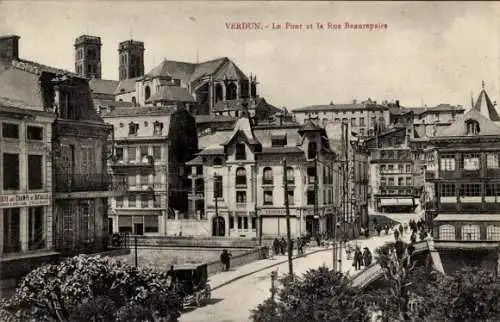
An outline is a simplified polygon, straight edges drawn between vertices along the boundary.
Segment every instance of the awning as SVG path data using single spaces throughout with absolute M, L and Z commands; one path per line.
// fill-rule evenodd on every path
M 439 214 L 438 216 L 433 219 L 433 221 L 440 221 L 444 222 L 453 221 L 482 221 L 480 222 L 489 221 L 500 221 L 500 214 Z
M 380 199 L 380 205 L 385 206 L 413 206 L 413 199 L 409 198 L 388 198 L 386 199 Z

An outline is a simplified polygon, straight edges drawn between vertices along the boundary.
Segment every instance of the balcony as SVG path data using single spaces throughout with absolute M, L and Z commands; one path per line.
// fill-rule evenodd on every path
M 254 211 L 254 203 L 242 202 L 237 202 L 236 205 L 236 209 L 239 210 L 245 210 Z
M 112 192 L 122 194 L 127 191 L 127 177 L 122 175 L 114 175 L 106 173 L 60 173 L 56 175 L 56 185 L 55 189 L 56 193 L 68 193 L 91 192 Z
M 443 179 L 450 179 L 471 178 L 478 178 L 482 177 L 481 174 L 481 170 L 467 170 L 460 169 L 456 170 L 450 171 L 445 171 L 441 170 L 439 174 L 439 177 Z
M 128 187 L 128 191 L 134 192 L 135 191 L 139 191 L 146 192 L 150 191 L 152 192 L 156 190 L 161 189 L 163 185 L 159 183 L 153 183 L 155 184 L 150 183 L 130 184 L 129 182 Z
M 204 200 L 204 192 L 197 192 L 193 193 L 188 193 L 188 199 L 195 200 Z
M 154 165 L 154 161 L 152 156 L 147 156 L 140 160 L 125 160 L 121 159 L 119 160 L 117 159 L 112 161 L 110 165 L 113 167 L 153 167 Z

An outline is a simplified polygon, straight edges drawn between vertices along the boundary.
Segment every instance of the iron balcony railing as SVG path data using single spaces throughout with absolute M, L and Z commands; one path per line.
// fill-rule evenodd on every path
M 127 176 L 122 175 L 103 173 L 58 173 L 56 176 L 56 192 L 74 192 L 97 191 L 119 191 L 126 192 L 128 187 Z

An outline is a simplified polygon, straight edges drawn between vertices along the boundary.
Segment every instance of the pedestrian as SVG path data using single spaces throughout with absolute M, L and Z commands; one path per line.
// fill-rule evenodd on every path
M 301 238 L 299 237 L 297 237 L 297 247 L 298 255 L 301 256 L 303 255 L 303 242 Z
M 232 255 L 233 254 L 229 253 L 226 249 L 224 249 L 220 257 L 221 262 L 224 266 L 224 270 L 227 271 L 229 271 L 230 267 L 230 262 Z
M 175 266 L 171 265 L 170 269 L 167 273 L 167 278 L 170 278 L 170 282 L 169 289 L 171 290 L 175 287 L 176 281 L 176 279 L 174 267 Z
M 394 231 L 394 237 L 396 241 L 399 239 L 399 232 L 396 228 Z
M 408 230 L 408 225 L 406 222 L 404 225 L 404 230 L 406 234 Z
M 381 232 L 382 229 L 380 225 L 378 225 L 377 224 L 376 229 L 378 236 L 380 236 Z
M 371 265 L 372 259 L 372 255 L 368 247 L 364 247 L 363 258 L 364 263 L 365 267 L 369 267 L 367 266 Z
M 280 247 L 281 255 L 285 255 L 287 243 L 284 237 L 283 236 L 280 242 Z
M 356 249 L 354 255 L 353 265 L 355 268 L 355 270 L 359 270 L 361 268 L 363 257 L 361 252 L 359 248 L 360 247 L 356 247 Z
M 416 230 L 413 230 L 413 231 L 410 238 L 411 244 L 413 244 L 417 242 L 417 234 Z
M 403 226 L 401 223 L 399 226 L 399 230 L 400 236 L 403 236 Z
M 389 231 L 389 227 L 386 223 L 385 228 L 385 234 L 388 235 Z
M 278 238 L 276 237 L 273 242 L 273 245 L 274 255 L 276 255 L 276 256 L 280 254 L 280 242 Z

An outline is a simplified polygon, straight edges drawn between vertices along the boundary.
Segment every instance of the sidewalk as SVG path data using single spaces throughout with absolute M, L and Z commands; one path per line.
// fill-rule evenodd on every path
M 212 290 L 220 288 L 233 282 L 259 272 L 282 264 L 287 262 L 288 258 L 289 257 L 280 255 L 281 256 L 275 256 L 274 259 L 270 259 L 258 260 L 254 262 L 234 268 L 227 272 L 222 272 L 208 277 Z M 388 242 L 394 241 L 394 237 L 392 233 L 389 233 L 389 235 L 373 236 L 367 239 L 360 239 L 348 241 L 354 246 L 358 245 L 362 248 L 366 246 L 370 248 L 373 253 L 376 248 L 381 246 Z M 348 260 L 344 250 L 342 253 L 342 271 L 352 273 L 350 274 L 362 272 L 360 271 L 355 271 L 352 265 L 352 260 Z M 305 256 L 321 252 L 332 252 L 332 247 L 327 248 L 323 247 L 310 247 L 305 250 Z M 403 240 L 405 241 L 409 240 L 409 234 L 403 234 Z M 299 258 L 294 254 L 293 259 Z

